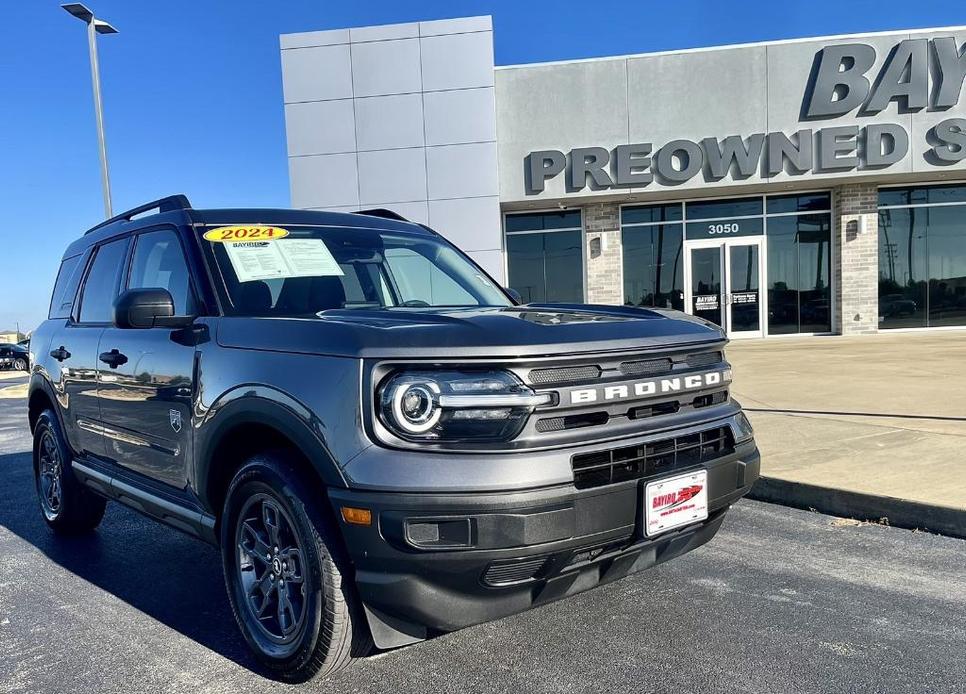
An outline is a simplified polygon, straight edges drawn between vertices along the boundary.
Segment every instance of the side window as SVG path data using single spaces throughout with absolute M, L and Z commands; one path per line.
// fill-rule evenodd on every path
M 184 254 L 176 232 L 167 229 L 137 235 L 128 284 L 128 289 L 143 288 L 161 288 L 169 291 L 174 301 L 176 315 L 192 315 L 196 312 L 194 299 L 189 279 L 189 272 Z
M 430 306 L 479 305 L 478 301 L 449 276 L 425 257 L 408 248 L 392 248 L 384 250 L 385 261 L 396 283 L 401 303 L 412 302 L 424 302 Z
M 70 315 L 79 279 L 79 267 L 83 254 L 62 260 L 53 291 L 49 309 L 48 318 L 53 319 L 70 317 Z
M 98 248 L 83 288 L 82 293 L 79 319 L 81 323 L 98 322 L 110 322 L 113 318 L 113 305 L 124 260 L 127 243 L 127 238 L 108 243 Z

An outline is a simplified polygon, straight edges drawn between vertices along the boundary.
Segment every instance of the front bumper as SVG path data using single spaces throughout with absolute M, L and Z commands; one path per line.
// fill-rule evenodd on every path
M 641 489 L 653 476 L 580 491 L 571 484 L 520 492 L 474 494 L 382 492 L 330 488 L 329 495 L 355 569 L 357 586 L 377 647 L 389 648 L 508 615 L 606 583 L 686 553 L 710 540 L 717 532 L 730 505 L 746 494 L 759 476 L 760 458 L 753 440 L 736 446 L 733 453 L 704 465 L 674 470 L 673 475 L 700 468 L 708 469 L 709 519 L 650 539 L 642 535 Z M 342 506 L 370 508 L 374 521 L 371 526 L 349 525 L 340 520 Z M 519 456 L 519 465 L 526 465 L 526 454 Z

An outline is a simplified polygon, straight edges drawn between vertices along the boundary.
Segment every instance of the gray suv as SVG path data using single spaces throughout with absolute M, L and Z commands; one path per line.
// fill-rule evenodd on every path
M 89 532 L 97 526 L 111 500 L 220 547 L 229 600 L 244 638 L 267 669 L 286 680 L 329 674 L 372 647 L 393 648 L 542 604 L 655 565 L 701 546 L 716 534 L 729 507 L 749 490 L 759 474 L 759 457 L 749 423 L 729 393 L 732 375 L 719 327 L 675 311 L 591 305 L 523 305 L 437 232 L 384 210 L 348 213 L 253 209 L 199 210 L 177 195 L 144 205 L 98 225 L 67 247 L 55 285 L 48 318 L 31 338 L 29 413 L 38 496 L 47 524 L 58 533 Z

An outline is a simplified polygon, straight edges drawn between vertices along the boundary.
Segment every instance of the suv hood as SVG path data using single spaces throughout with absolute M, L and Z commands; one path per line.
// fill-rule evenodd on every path
M 724 334 L 717 326 L 678 311 L 590 305 L 544 304 L 508 307 L 444 309 L 330 310 L 308 318 L 258 318 L 230 317 L 219 319 L 216 338 L 220 346 L 363 358 L 468 358 L 523 357 L 653 348 L 725 340 Z

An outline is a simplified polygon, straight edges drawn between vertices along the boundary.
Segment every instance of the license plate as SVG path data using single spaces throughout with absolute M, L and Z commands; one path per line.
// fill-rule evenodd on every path
M 647 484 L 644 491 L 645 527 L 645 536 L 652 537 L 675 528 L 703 520 L 708 517 L 707 470 L 693 472 L 653 481 Z

